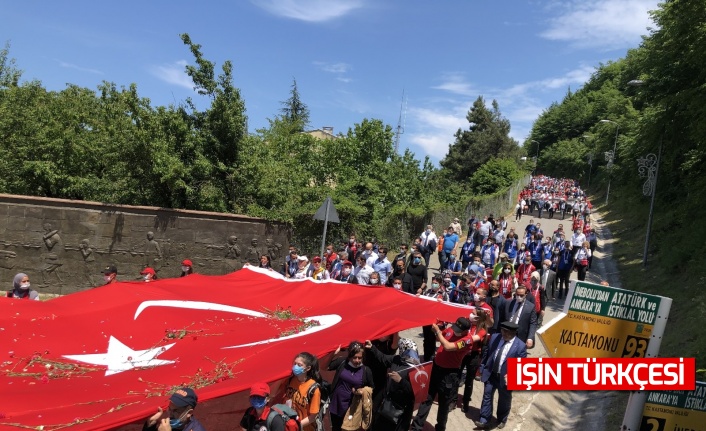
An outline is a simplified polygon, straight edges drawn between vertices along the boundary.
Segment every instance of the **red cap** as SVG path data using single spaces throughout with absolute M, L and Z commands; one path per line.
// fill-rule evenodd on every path
M 322 260 L 320 256 L 317 256 L 313 257 L 313 262 L 321 262 Z
M 344 262 L 343 260 L 342 266 L 347 266 L 345 265 L 352 266 L 354 265 L 348 260 L 345 260 Z
M 155 271 L 153 268 L 149 267 L 145 268 L 140 272 L 141 275 L 152 274 L 150 275 L 155 275 Z
M 184 259 L 181 264 L 185 266 L 189 266 L 192 267 L 193 265 L 191 260 L 187 259 Z
M 270 388 L 268 384 L 267 383 L 259 382 L 261 383 L 256 383 L 251 386 L 250 392 L 250 396 L 255 396 L 266 397 L 270 395 Z

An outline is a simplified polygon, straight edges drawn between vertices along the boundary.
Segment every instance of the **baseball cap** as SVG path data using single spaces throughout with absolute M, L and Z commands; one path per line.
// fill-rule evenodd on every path
M 188 259 L 184 259 L 186 260 L 183 260 L 181 264 L 185 266 L 193 266 L 192 261 Z
M 471 323 L 469 319 L 465 317 L 459 317 L 453 325 L 452 323 L 452 329 L 456 332 L 464 332 L 470 329 L 471 325 Z
M 154 269 L 150 267 L 146 267 L 139 273 L 142 275 L 146 275 L 148 274 L 155 275 L 155 271 Z
M 322 260 L 323 259 L 319 256 L 314 256 L 313 258 L 313 262 L 321 262 Z
M 114 265 L 107 265 L 102 272 L 106 275 L 111 274 L 117 274 L 117 267 Z
M 268 384 L 263 382 L 259 382 L 252 385 L 250 389 L 250 396 L 255 396 L 266 397 L 270 395 L 270 388 Z
M 193 389 L 186 387 L 181 387 L 176 390 L 170 397 L 170 401 L 174 406 L 179 407 L 184 407 L 188 406 L 194 408 L 197 404 L 198 398 L 196 394 Z

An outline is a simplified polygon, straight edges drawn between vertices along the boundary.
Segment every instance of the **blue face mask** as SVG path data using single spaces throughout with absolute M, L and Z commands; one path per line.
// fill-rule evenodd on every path
M 414 258 L 413 261 L 414 264 L 419 264 L 421 261 L 421 259 L 419 258 Z
M 302 374 L 305 372 L 305 368 L 296 364 L 294 364 L 292 368 L 292 371 L 295 376 L 297 376 Z
M 170 418 L 169 422 L 172 429 L 180 429 L 184 427 L 185 423 L 183 422 L 183 418 L 185 414 L 183 414 L 176 418 Z
M 266 403 L 266 397 L 255 396 L 251 396 L 249 399 L 251 405 L 256 409 L 261 409 L 265 407 Z

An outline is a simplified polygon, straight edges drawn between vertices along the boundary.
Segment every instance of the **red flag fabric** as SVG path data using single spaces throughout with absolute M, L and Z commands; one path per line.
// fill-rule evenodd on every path
M 197 275 L 146 283 L 118 283 L 42 302 L 2 298 L 0 302 L 0 386 L 4 395 L 0 411 L 0 430 L 41 429 L 48 431 L 60 429 L 79 430 L 111 429 L 145 419 L 156 411 L 156 406 L 164 405 L 175 386 L 195 387 L 200 404 L 211 399 L 216 404 L 248 390 L 254 382 L 273 382 L 273 394 L 290 373 L 293 359 L 298 352 L 307 351 L 320 357 L 353 340 L 374 339 L 395 332 L 431 323 L 437 320 L 452 321 L 469 313 L 469 308 L 406 294 L 389 288 L 366 287 L 329 281 L 287 280 L 272 272 L 255 268 L 247 268 L 222 277 Z M 240 419 L 237 405 L 219 410 L 233 427 Z M 209 418 L 200 417 L 196 415 L 209 430 Z M 421 375 L 413 379 L 419 384 L 425 377 Z
M 419 406 L 427 397 L 432 367 L 432 362 L 431 361 L 420 364 L 410 371 L 409 376 L 411 384 L 415 397 L 415 408 Z

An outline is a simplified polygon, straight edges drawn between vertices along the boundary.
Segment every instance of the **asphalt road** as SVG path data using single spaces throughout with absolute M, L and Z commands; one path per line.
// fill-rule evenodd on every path
M 545 431 L 549 430 L 600 431 L 608 428 L 617 429 L 613 424 L 606 424 L 606 415 L 602 413 L 607 405 L 614 399 L 613 393 L 566 392 L 525 392 L 515 391 L 513 395 L 513 406 L 505 429 L 516 431 Z M 592 217 L 599 239 L 591 270 L 587 275 L 586 281 L 596 283 L 607 279 L 611 286 L 618 286 L 615 265 L 611 259 L 610 234 L 601 224 L 600 214 L 594 213 Z M 458 408 L 450 412 L 446 429 L 450 431 L 465 431 L 474 429 L 473 421 L 478 419 L 484 385 L 476 380 L 469 412 L 463 413 L 460 408 L 463 389 L 459 389 Z M 505 218 L 508 220 L 508 229 L 514 227 L 520 237 L 531 218 L 540 223 L 545 235 L 551 235 L 562 222 L 568 239 L 571 233 L 571 219 L 569 215 L 563 222 L 560 217 L 551 219 L 546 218 L 546 212 L 540 220 L 534 212 L 533 216 L 524 215 L 521 220 L 514 222 L 514 216 Z M 564 300 L 552 300 L 550 291 L 549 300 L 545 312 L 544 322 L 549 322 L 563 310 Z M 421 328 L 415 328 L 402 332 L 399 336 L 416 339 L 420 350 L 422 337 Z M 438 405 L 434 404 L 427 420 L 424 431 L 434 431 Z M 528 351 L 529 356 L 540 357 L 548 356 L 542 344 L 537 339 L 536 347 Z M 438 259 L 435 253 L 430 262 L 431 274 L 438 271 Z M 576 280 L 576 271 L 570 278 Z M 497 395 L 494 410 L 497 404 Z

